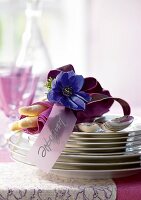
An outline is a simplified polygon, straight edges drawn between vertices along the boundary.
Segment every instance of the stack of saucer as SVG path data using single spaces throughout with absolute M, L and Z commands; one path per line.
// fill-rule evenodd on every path
M 99 178 L 112 178 L 121 177 L 134 174 L 141 170 L 141 128 L 136 126 L 141 122 L 140 118 L 139 120 L 134 120 L 133 124 L 128 128 L 123 131 L 117 132 L 100 132 L 95 133 L 77 132 L 73 132 L 70 137 L 63 151 L 54 166 L 51 172 L 58 175 L 68 177 L 74 177 L 94 179 Z M 12 136 L 9 140 L 9 148 L 11 152 L 11 156 L 14 160 L 28 164 L 31 164 L 26 157 L 32 145 L 36 141 L 37 136 L 24 134 L 16 134 Z

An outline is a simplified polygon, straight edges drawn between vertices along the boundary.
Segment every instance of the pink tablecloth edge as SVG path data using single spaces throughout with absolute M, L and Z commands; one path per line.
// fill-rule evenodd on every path
M 141 200 L 141 173 L 140 173 L 130 176 L 122 178 L 117 179 L 113 179 L 116 184 L 117 188 L 117 200 Z

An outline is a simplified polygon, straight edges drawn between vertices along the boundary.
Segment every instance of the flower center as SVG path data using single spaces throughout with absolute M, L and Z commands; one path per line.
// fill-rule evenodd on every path
M 63 95 L 67 96 L 71 96 L 73 92 L 72 87 L 66 87 L 64 88 L 63 89 Z

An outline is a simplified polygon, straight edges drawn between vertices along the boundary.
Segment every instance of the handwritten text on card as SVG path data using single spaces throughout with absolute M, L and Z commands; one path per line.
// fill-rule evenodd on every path
M 39 168 L 48 173 L 50 171 L 63 150 L 69 138 L 70 134 L 72 134 L 72 132 L 76 122 L 76 118 L 71 110 L 68 110 L 64 108 L 66 107 L 55 105 L 54 105 L 50 115 L 44 127 L 36 141 L 29 153 L 28 157 L 30 161 L 31 162 L 39 167 Z

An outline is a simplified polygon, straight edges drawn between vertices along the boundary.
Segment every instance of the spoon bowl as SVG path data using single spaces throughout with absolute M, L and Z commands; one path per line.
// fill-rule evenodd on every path
M 113 115 L 107 115 L 96 119 L 92 122 L 88 122 L 82 123 L 77 124 L 78 130 L 82 132 L 93 133 L 111 132 L 116 132 L 121 131 L 127 128 L 133 122 L 134 118 L 133 116 L 124 116 L 120 117 Z
M 118 117 L 110 119 L 109 118 L 105 116 L 106 117 L 102 117 L 96 120 L 95 119 L 95 123 L 99 125 L 102 130 L 107 131 L 115 132 L 123 130 L 126 128 L 133 122 L 134 118 L 135 117 L 131 116 L 127 115 L 128 116 Z

